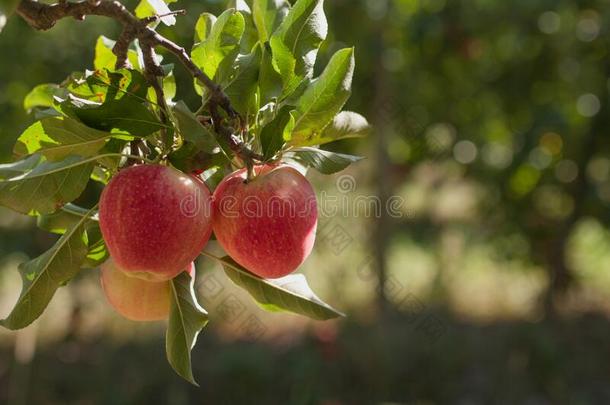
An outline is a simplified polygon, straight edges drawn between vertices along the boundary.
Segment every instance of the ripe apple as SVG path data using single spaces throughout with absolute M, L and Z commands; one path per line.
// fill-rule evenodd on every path
M 178 274 L 197 257 L 209 239 L 212 230 L 211 211 L 211 195 L 204 183 L 194 176 L 187 175 L 170 167 L 159 165 L 139 165 L 124 169 L 114 176 L 104 190 L 101 196 L 99 213 L 100 227 L 111 256 L 120 268 L 131 275 L 154 281 L 169 280 Z
M 293 272 L 310 254 L 314 244 L 317 221 L 317 207 L 315 193 L 307 179 L 294 168 L 283 165 L 262 165 L 254 167 L 255 178 L 246 182 L 247 174 L 246 169 L 239 170 L 226 177 L 218 186 L 214 193 L 213 200 L 214 212 L 213 229 L 218 241 L 228 254 L 238 263 L 258 276 L 265 278 L 278 278 Z
M 170 281 L 149 281 L 129 275 L 121 270 L 111 258 L 101 265 L 101 282 L 103 290 L 108 301 L 115 310 L 126 318 L 135 321 L 152 321 L 166 319 L 169 313 L 170 305 Z M 191 261 L 186 270 L 193 278 L 195 266 Z

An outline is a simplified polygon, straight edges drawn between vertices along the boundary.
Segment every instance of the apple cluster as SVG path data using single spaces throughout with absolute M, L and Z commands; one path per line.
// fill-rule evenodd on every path
M 278 278 L 293 272 L 308 256 L 313 248 L 317 223 L 317 207 L 314 190 L 306 178 L 290 165 L 255 165 L 253 178 L 248 179 L 246 168 L 229 175 L 218 185 L 213 194 L 198 176 L 186 174 L 171 167 L 162 165 L 138 165 L 125 168 L 112 178 L 102 193 L 99 213 L 100 227 L 111 258 L 101 266 L 101 284 L 109 303 L 126 318 L 141 321 L 161 320 L 168 317 L 170 306 L 170 281 L 184 271 L 195 277 L 194 262 L 213 234 L 221 246 L 235 261 L 260 278 Z

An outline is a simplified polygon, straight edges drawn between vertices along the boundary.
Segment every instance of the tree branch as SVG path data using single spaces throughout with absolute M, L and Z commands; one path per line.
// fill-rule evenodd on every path
M 184 66 L 194 78 L 207 88 L 210 93 L 209 109 L 214 119 L 214 128 L 220 136 L 224 137 L 234 152 L 244 161 L 262 160 L 261 156 L 250 150 L 244 142 L 236 136 L 232 128 L 223 125 L 217 107 L 222 108 L 231 119 L 237 119 L 242 126 L 243 119 L 233 107 L 229 99 L 220 86 L 204 73 L 192 60 L 185 49 L 159 34 L 147 24 L 158 20 L 161 16 L 139 19 L 120 3 L 114 0 L 86 0 L 74 3 L 64 1 L 54 4 L 44 4 L 34 0 L 21 0 L 16 12 L 32 27 L 37 30 L 47 30 L 51 28 L 61 19 L 71 17 L 83 21 L 87 15 L 93 15 L 109 17 L 119 22 L 124 27 L 112 51 L 117 57 L 116 68 L 123 68 L 130 67 L 127 55 L 130 43 L 137 39 L 142 46 L 145 62 L 145 73 L 157 96 L 157 101 L 161 108 L 161 119 L 167 119 L 167 108 L 162 88 L 159 83 L 158 76 L 164 75 L 154 58 L 154 51 L 156 47 L 164 48 L 175 56 Z M 177 14 L 183 14 L 181 9 Z

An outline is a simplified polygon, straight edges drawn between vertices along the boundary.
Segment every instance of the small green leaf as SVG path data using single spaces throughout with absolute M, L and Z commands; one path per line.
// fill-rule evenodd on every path
M 282 79 L 280 75 L 273 65 L 272 52 L 268 42 L 262 46 L 261 67 L 260 65 L 259 84 L 261 104 L 262 106 L 272 101 L 278 100 L 282 93 Z
M 54 106 L 54 96 L 59 95 L 65 97 L 66 90 L 55 84 L 42 84 L 37 86 L 25 97 L 23 105 L 26 111 L 30 111 L 35 108 L 49 108 Z
M 200 150 L 212 154 L 219 152 L 219 147 L 216 141 L 214 134 L 207 130 L 198 120 L 194 113 L 192 113 L 188 107 L 183 101 L 179 101 L 173 108 L 173 114 L 177 121 L 177 130 L 184 140 L 188 141 L 195 145 Z
M 85 159 L 77 156 L 71 156 L 60 162 L 50 162 L 41 160 L 37 154 L 32 156 L 37 156 L 38 164 L 32 167 L 31 165 L 37 158 L 32 157 L 10 164 L 0 165 L 0 204 L 19 212 L 27 214 L 31 211 L 36 211 L 44 214 L 53 212 L 63 205 L 76 199 L 84 190 L 94 167 L 94 158 Z M 22 170 L 20 174 L 9 177 L 2 178 L 3 174 Z
M 174 1 L 154 0 L 141 0 L 135 10 L 135 13 L 138 18 L 143 18 L 155 15 L 164 15 L 160 20 L 162 22 L 166 25 L 169 26 L 175 25 L 176 19 L 174 15 L 166 15 L 172 12 L 166 4 L 171 3 Z
M 209 13 L 202 13 L 199 17 L 196 23 L 195 28 L 194 40 L 196 44 L 202 42 L 207 39 L 210 35 L 212 29 L 217 19 L 215 16 Z
M 115 72 L 106 71 L 102 72 L 96 72 L 87 78 L 85 83 L 79 82 L 68 89 L 76 95 L 61 103 L 61 108 L 67 114 L 76 117 L 89 127 L 109 132 L 118 131 L 126 132 L 134 136 L 145 137 L 157 131 L 163 127 L 155 115 L 148 107 L 147 97 L 148 83 L 140 72 L 133 70 L 122 69 Z M 95 100 L 103 100 L 101 103 Z
M 12 330 L 20 329 L 26 327 L 39 317 L 47 306 L 57 289 L 69 281 L 79 273 L 81 264 L 87 255 L 87 249 L 85 231 L 85 223 L 89 220 L 84 216 L 80 221 L 70 228 L 55 244 L 52 248 L 35 259 L 20 265 L 19 269 L 23 283 L 22 291 L 18 300 L 10 314 L 4 319 L 0 321 L 0 325 Z
M 343 111 L 334 117 L 333 121 L 323 130 L 321 134 L 312 137 L 307 140 L 299 140 L 299 146 L 309 146 L 320 145 L 339 140 L 349 138 L 357 138 L 366 136 L 369 132 L 371 128 L 366 119 L 362 115 L 348 111 Z
M 117 58 L 112 49 L 116 42 L 104 36 L 99 36 L 96 42 L 95 48 L 94 67 L 97 71 L 107 69 L 111 71 L 115 69 Z M 128 49 L 128 59 L 134 68 L 140 68 L 140 66 L 137 52 L 133 49 Z
M 234 65 L 233 70 L 228 78 L 227 83 L 223 85 L 224 92 L 230 99 L 235 109 L 242 114 L 254 113 L 258 109 L 256 105 L 256 96 L 257 84 L 261 59 L 261 48 L 257 46 L 252 53 L 245 55 L 239 55 Z
M 289 159 L 293 159 L 306 166 L 312 167 L 323 174 L 332 174 L 340 171 L 349 166 L 349 165 L 362 159 L 362 157 L 337 153 L 311 147 L 302 147 L 304 148 L 292 149 L 285 155 Z
M 270 38 L 272 34 L 285 18 L 290 10 L 290 4 L 285 0 L 254 0 L 252 8 L 253 19 L 259 34 L 259 38 L 262 43 L 267 42 Z
M 191 54 L 193 62 L 207 75 L 215 80 L 219 83 L 223 82 L 229 72 L 234 61 L 239 51 L 239 44 L 245 28 L 245 23 L 243 15 L 234 9 L 229 9 L 220 15 L 204 40 L 193 47 Z M 203 19 L 209 22 L 211 18 Z
M 30 126 L 18 139 L 14 149 L 15 156 L 22 157 L 37 152 L 43 154 L 49 161 L 58 161 L 70 155 L 76 155 L 87 157 L 95 155 L 104 145 L 107 139 L 114 135 L 110 133 L 90 128 L 71 118 L 67 117 L 64 118 L 53 117 L 43 119 Z
M 80 222 L 83 217 L 89 215 L 92 222 L 97 222 L 97 216 L 90 213 L 88 209 L 69 203 L 64 206 L 55 212 L 48 214 L 40 214 L 37 218 L 37 226 L 42 229 L 52 233 L 63 234 L 71 227 Z
M 280 111 L 275 118 L 262 129 L 260 136 L 263 155 L 266 160 L 273 158 L 276 153 L 284 146 L 287 137 L 289 137 L 295 122 L 292 114 L 293 110 L 289 106 L 285 106 Z
M 277 279 L 263 279 L 249 272 L 227 256 L 220 259 L 227 275 L 234 283 L 249 292 L 256 301 L 268 309 L 288 311 L 318 320 L 326 320 L 339 317 L 344 315 L 319 299 L 308 285 L 304 275 L 300 274 L 295 274 Z
M 183 272 L 170 282 L 171 299 L 169 321 L 166 336 L 166 353 L 168 361 L 175 371 L 182 377 L 193 384 L 198 385 L 194 379 L 192 372 L 191 361 L 191 351 L 195 344 L 198 334 L 206 325 L 208 321 L 207 312 L 198 304 L 194 290 L 194 280 L 187 272 Z
M 273 60 L 282 77 L 284 90 L 283 94 L 284 98 L 294 91 L 302 80 L 312 76 L 318 49 L 327 35 L 328 27 L 323 8 L 323 0 L 298 0 L 290 10 L 288 14 L 276 31 L 271 37 L 270 42 L 273 53 Z
M 259 40 L 258 33 L 252 17 L 252 12 L 248 4 L 245 0 L 231 0 L 228 6 L 234 8 L 243 15 L 245 23 L 244 32 L 241 39 L 240 48 L 241 53 L 246 54 L 250 53 Z
M 98 222 L 90 221 L 87 225 L 87 238 L 88 242 L 87 246 L 88 248 L 87 255 L 80 267 L 92 269 L 98 267 L 102 264 L 110 257 Z
M 292 135 L 291 144 L 298 146 L 311 144 L 311 140 L 319 137 L 322 131 L 333 119 L 343 106 L 351 94 L 351 86 L 354 67 L 354 48 L 346 48 L 335 53 L 320 77 L 311 84 L 297 102 L 295 117 L 296 121 Z

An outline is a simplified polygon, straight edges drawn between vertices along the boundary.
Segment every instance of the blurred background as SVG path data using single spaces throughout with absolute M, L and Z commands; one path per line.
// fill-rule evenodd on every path
M 202 259 L 198 264 L 197 287 L 212 318 L 193 351 L 194 374 L 202 387 L 192 387 L 174 374 L 164 356 L 164 324 L 137 324 L 118 317 L 103 299 L 97 271 L 85 271 L 67 287 L 60 290 L 40 321 L 20 332 L 0 331 L 0 404 L 258 403 L 287 404 L 506 404 L 610 404 L 610 104 L 610 1 L 602 0 L 329 0 L 325 6 L 331 28 L 316 68 L 322 68 L 337 48 L 356 45 L 357 71 L 348 109 L 365 114 L 375 128 L 369 138 L 330 146 L 367 156 L 366 160 L 333 177 L 310 174 L 323 206 L 316 248 L 302 269 L 321 298 L 348 314 L 344 320 L 314 323 L 291 315 L 265 313 L 228 281 L 216 264 Z M 9 161 L 14 140 L 32 121 L 22 107 L 22 99 L 35 84 L 61 81 L 71 72 L 91 68 L 97 36 L 116 38 L 119 28 L 115 22 L 89 16 L 85 22 L 61 21 L 51 32 L 36 33 L 17 18 L 10 19 L 0 39 L 0 162 Z M 47 250 L 55 238 L 36 229 L 33 219 L 0 209 L 0 317 L 8 314 L 21 289 L 16 265 Z M 174 29 L 160 29 L 167 36 L 190 48 L 194 23 L 201 11 L 220 12 L 227 2 L 182 0 L 173 6 L 189 10 Z M 188 76 L 177 67 L 178 96 L 194 106 L 197 100 Z

